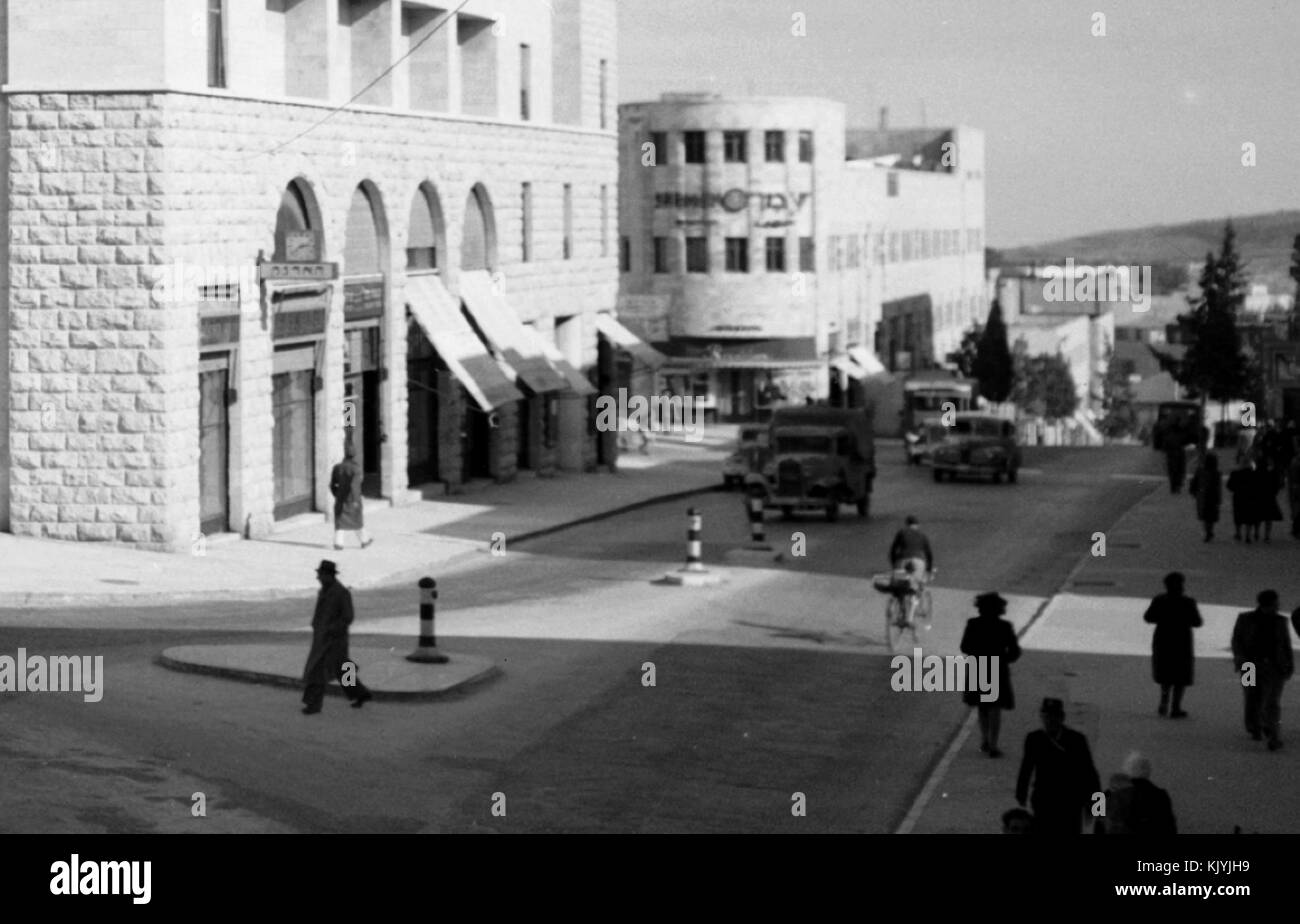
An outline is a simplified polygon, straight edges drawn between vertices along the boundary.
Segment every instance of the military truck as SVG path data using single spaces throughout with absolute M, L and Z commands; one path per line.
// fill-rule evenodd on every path
M 746 488 L 764 496 L 768 505 L 780 508 L 784 517 L 791 518 L 797 511 L 820 509 L 828 521 L 837 520 L 842 503 L 855 505 L 860 516 L 868 517 L 874 477 L 876 472 L 871 408 L 834 408 L 814 405 L 778 408 L 770 424 L 769 445 L 770 457 L 762 472 L 747 476 Z

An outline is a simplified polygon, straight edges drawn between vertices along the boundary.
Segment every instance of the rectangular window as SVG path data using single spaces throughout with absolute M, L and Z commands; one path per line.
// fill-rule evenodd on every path
M 521 43 L 519 47 L 520 55 L 519 63 L 520 69 L 520 119 L 527 122 L 530 118 L 531 58 L 531 50 L 529 45 Z
M 724 131 L 723 135 L 724 151 L 724 162 L 731 163 L 743 163 L 747 162 L 746 151 L 746 133 L 742 131 Z
M 608 187 L 605 185 L 600 185 L 600 207 L 601 211 L 600 218 L 600 252 L 602 257 L 608 257 L 608 251 L 609 211 L 608 206 Z
M 815 246 L 813 237 L 802 237 L 799 239 L 800 255 L 800 270 L 804 272 L 815 272 Z
M 653 157 L 653 166 L 661 166 L 670 164 L 670 153 L 667 133 L 663 132 L 652 132 L 650 135 Z
M 532 204 L 532 192 L 531 183 L 526 182 L 521 184 L 521 262 L 530 262 L 532 255 L 532 235 L 533 227 Z
M 786 268 L 785 245 L 785 237 L 767 237 L 765 243 L 765 255 L 766 271 L 771 272 L 785 272 Z
M 668 264 L 669 237 L 655 237 L 653 240 L 653 265 L 655 273 L 669 273 Z
M 800 131 L 798 136 L 799 156 L 799 161 L 805 163 L 811 163 L 813 159 L 813 133 L 810 131 Z
M 620 237 L 620 272 L 625 273 L 631 272 L 631 252 L 630 241 L 627 236 Z
M 911 261 L 913 254 L 913 234 L 910 232 L 903 232 L 902 237 L 901 258 L 903 262 Z
M 684 153 L 684 159 L 685 163 L 700 164 L 705 163 L 705 133 L 701 131 L 688 131 L 683 133 Z
M 745 273 L 749 271 L 748 254 L 748 238 L 727 237 L 725 241 L 725 268 L 727 272 L 736 272 Z
M 563 187 L 563 223 L 562 256 L 565 260 L 571 259 L 573 252 L 573 224 L 572 201 L 572 185 L 565 183 Z
M 226 61 L 224 8 L 226 0 L 207 0 L 208 11 L 207 15 L 208 37 L 207 47 L 208 55 L 208 86 L 212 88 L 226 88 Z
M 608 59 L 600 59 L 599 66 L 599 125 L 601 129 L 607 128 L 608 72 Z
M 778 163 L 785 161 L 785 133 L 781 131 L 766 131 L 764 137 L 765 162 Z
M 691 273 L 708 273 L 708 260 L 707 237 L 687 237 L 686 242 L 686 272 Z
M 899 194 L 899 178 L 897 172 L 889 172 L 887 175 L 887 196 L 896 198 Z

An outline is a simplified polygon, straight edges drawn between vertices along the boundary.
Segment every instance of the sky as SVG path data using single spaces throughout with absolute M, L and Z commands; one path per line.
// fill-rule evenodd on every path
M 665 91 L 709 91 L 735 95 L 814 95 L 844 101 L 849 126 L 876 127 L 881 106 L 889 106 L 889 127 L 969 125 L 985 132 L 986 239 L 993 248 L 1038 243 L 1091 232 L 1300 208 L 1300 2 L 1293 0 L 734 0 L 618 0 L 620 102 L 652 100 Z M 806 36 L 791 35 L 794 14 L 805 15 Z M 1243 144 L 1253 144 L 1255 166 L 1243 166 Z M 1105 15 L 1103 36 L 1094 35 L 1097 11 Z

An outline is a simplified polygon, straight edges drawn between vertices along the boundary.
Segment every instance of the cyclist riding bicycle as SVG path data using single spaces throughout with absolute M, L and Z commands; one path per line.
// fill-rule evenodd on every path
M 896 571 L 910 571 L 921 578 L 934 570 L 934 557 L 928 537 L 919 527 L 919 521 L 915 515 L 906 516 L 905 527 L 896 534 L 891 545 L 889 555 L 891 566 Z M 905 566 L 910 562 L 914 565 L 910 568 Z

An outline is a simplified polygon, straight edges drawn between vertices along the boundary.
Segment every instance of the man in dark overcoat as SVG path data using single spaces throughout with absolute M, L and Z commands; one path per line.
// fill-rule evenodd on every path
M 1027 734 L 1016 787 L 1016 800 L 1022 807 L 1029 799 L 1035 818 L 1035 834 L 1081 834 L 1085 811 L 1096 793 L 1100 792 L 1100 779 L 1091 755 L 1087 739 L 1083 734 L 1065 726 L 1064 701 L 1054 698 L 1044 698 L 1040 711 L 1043 728 Z
M 1211 541 L 1214 537 L 1214 526 L 1218 522 L 1222 495 L 1222 479 L 1216 453 L 1207 452 L 1194 474 L 1190 488 L 1195 498 L 1197 515 L 1204 527 L 1204 541 Z
M 343 535 L 345 531 L 357 531 L 362 549 L 368 547 L 372 541 L 365 530 L 362 489 L 364 475 L 360 464 L 356 461 L 354 447 L 350 441 L 345 444 L 343 461 L 333 467 L 330 480 L 330 490 L 334 500 L 334 549 L 343 550 Z
M 1239 614 L 1234 627 L 1231 644 L 1235 668 L 1243 683 L 1246 729 L 1254 740 L 1267 739 L 1269 751 L 1283 747 L 1280 735 L 1280 704 L 1283 687 L 1294 671 L 1294 657 L 1287 619 L 1279 613 L 1279 597 L 1275 590 L 1263 590 L 1257 596 L 1257 609 Z M 1253 666 L 1253 678 L 1242 671 L 1247 665 Z
M 1181 708 L 1185 688 L 1193 684 L 1194 670 L 1194 651 L 1193 630 L 1204 624 L 1195 600 L 1184 594 L 1185 578 L 1180 572 L 1171 572 L 1164 579 L 1165 592 L 1154 597 L 1144 615 L 1145 622 L 1155 625 L 1152 642 L 1152 657 L 1153 679 L 1161 688 L 1158 715 L 1179 718 L 1187 717 L 1187 713 Z
M 313 640 L 304 670 L 303 713 L 310 715 L 321 711 L 326 686 L 331 678 L 337 677 L 354 709 L 359 708 L 373 696 L 360 681 L 355 663 L 350 660 L 348 648 L 348 632 L 354 616 L 350 591 L 339 582 L 335 562 L 322 560 L 315 574 L 321 586 L 312 620 Z
M 1007 609 L 1007 601 L 995 592 L 980 594 L 975 599 L 978 616 L 968 620 L 959 648 L 963 654 L 983 658 L 996 657 L 998 668 L 998 700 L 984 703 L 980 690 L 969 689 L 962 695 L 966 704 L 977 708 L 982 738 L 981 751 L 995 758 L 1003 755 L 998 746 L 1002 709 L 1014 710 L 1015 700 L 1011 680 L 1009 665 L 1020 657 L 1021 652 L 1013 625 L 1003 617 Z

